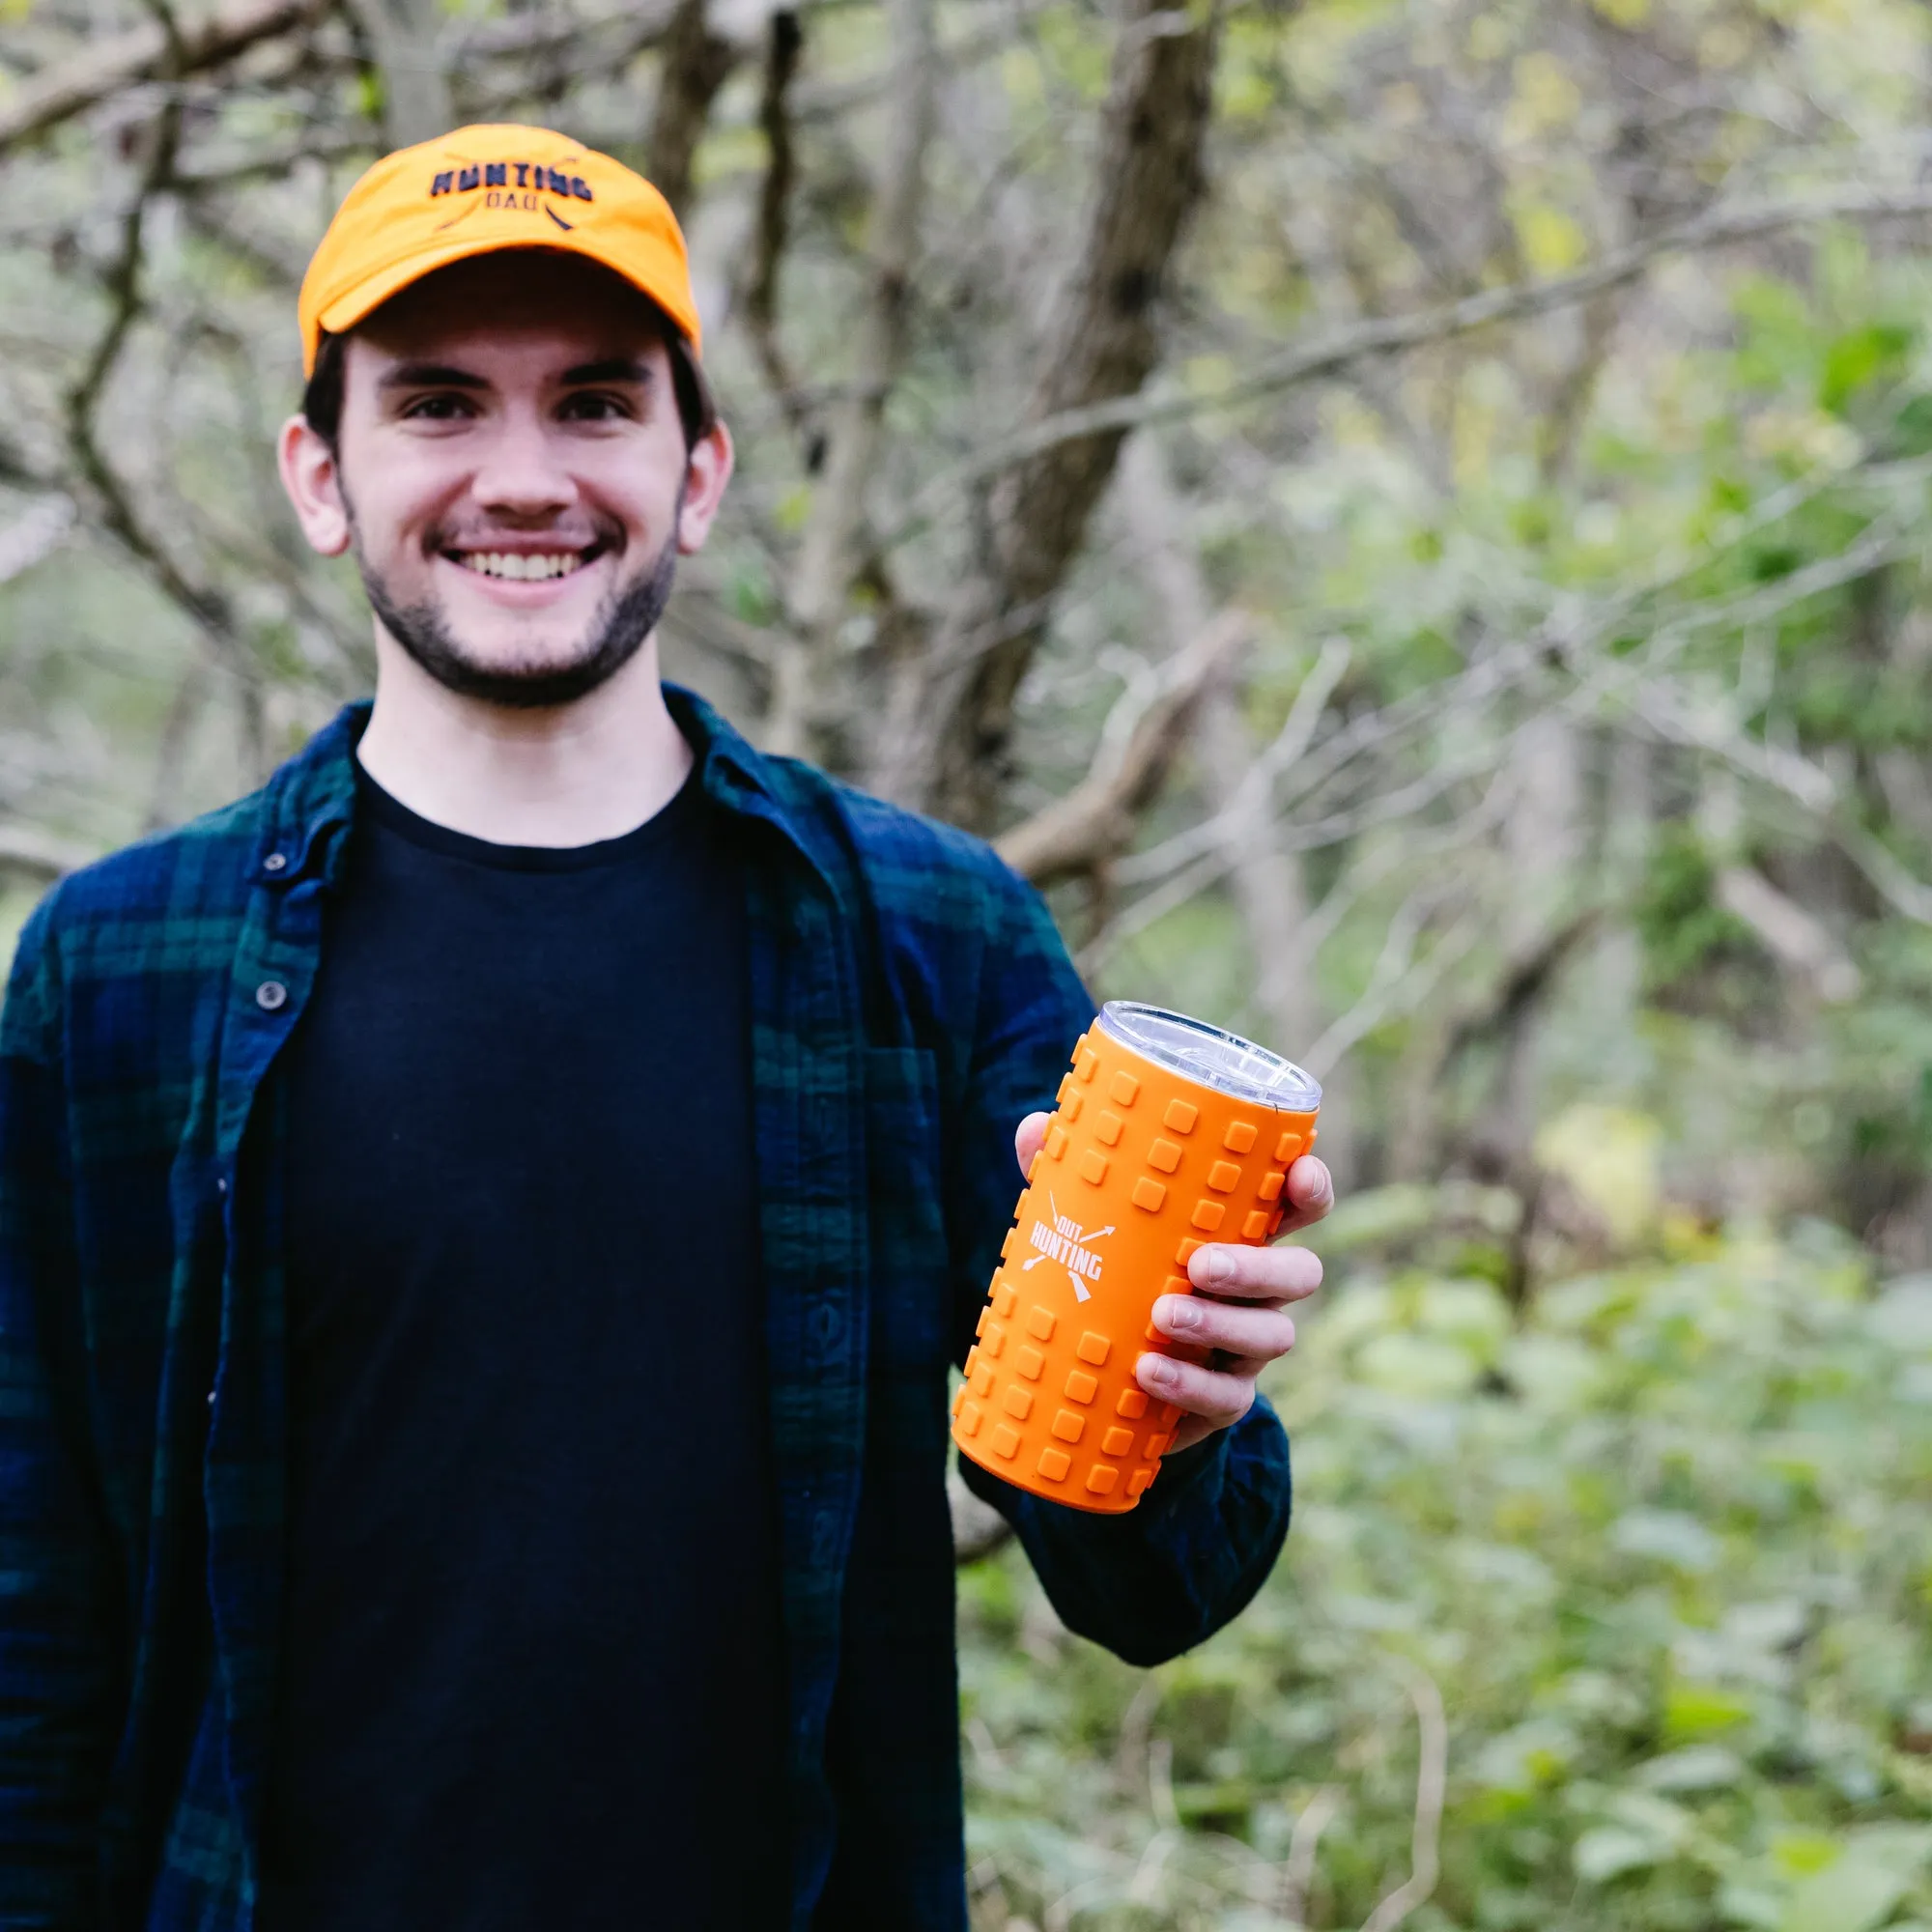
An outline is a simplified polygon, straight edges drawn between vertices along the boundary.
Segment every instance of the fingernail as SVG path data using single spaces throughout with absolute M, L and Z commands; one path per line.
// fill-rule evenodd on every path
M 1155 1356 L 1149 1359 L 1149 1365 L 1142 1372 L 1142 1379 L 1151 1379 L 1157 1386 L 1166 1387 L 1173 1385 L 1177 1378 L 1176 1367 L 1167 1359 Z
M 1200 1323 L 1200 1310 L 1187 1298 L 1176 1295 L 1167 1298 L 1168 1305 L 1162 1319 L 1162 1325 L 1171 1331 L 1193 1329 Z
M 1208 1251 L 1204 1260 L 1204 1269 L 1208 1286 L 1224 1284 L 1233 1278 L 1235 1270 L 1232 1259 L 1222 1250 Z

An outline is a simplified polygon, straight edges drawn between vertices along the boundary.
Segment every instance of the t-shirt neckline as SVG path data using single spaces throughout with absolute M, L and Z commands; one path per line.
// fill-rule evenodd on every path
M 702 802 L 701 760 L 696 758 L 679 790 L 648 819 L 625 834 L 581 845 L 564 847 L 517 845 L 484 839 L 431 821 L 397 800 L 370 775 L 357 757 L 355 767 L 358 810 L 374 822 L 417 847 L 456 860 L 500 871 L 534 872 L 573 872 L 632 861 L 667 838 L 676 837 L 690 825 Z

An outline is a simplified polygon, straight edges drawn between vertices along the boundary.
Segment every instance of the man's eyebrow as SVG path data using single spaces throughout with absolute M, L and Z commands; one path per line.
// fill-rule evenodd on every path
M 450 366 L 426 363 L 402 363 L 382 376 L 380 386 L 384 389 L 414 387 L 451 387 L 479 390 L 490 387 L 486 379 L 472 372 Z
M 618 356 L 579 365 L 565 371 L 559 381 L 564 387 L 615 383 L 626 383 L 648 385 L 653 377 L 649 365 L 638 358 Z

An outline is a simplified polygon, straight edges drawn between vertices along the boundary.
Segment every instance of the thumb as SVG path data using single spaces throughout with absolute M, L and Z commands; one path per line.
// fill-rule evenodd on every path
M 1035 1157 L 1044 1141 L 1050 1117 L 1043 1111 L 1030 1114 L 1020 1122 L 1015 1134 L 1015 1152 L 1023 1175 L 1029 1171 Z

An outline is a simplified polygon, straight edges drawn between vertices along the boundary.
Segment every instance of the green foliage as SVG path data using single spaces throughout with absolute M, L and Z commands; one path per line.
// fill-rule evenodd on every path
M 1932 1524 L 1921 1504 L 1932 1470 L 1932 1278 L 1901 1278 L 1876 1292 L 1859 1252 L 1815 1224 L 1779 1242 L 1743 1229 L 1710 1239 L 1665 1220 L 1656 1261 L 1551 1283 L 1519 1324 L 1488 1283 L 1407 1268 L 1359 1266 L 1305 1322 L 1303 1346 L 1272 1381 L 1295 1444 L 1296 1520 L 1285 1555 L 1254 1606 L 1201 1651 L 1141 1675 L 1060 1632 L 1014 1553 L 967 1574 L 962 1605 L 975 1925 L 1082 1928 L 1354 1927 L 1409 1870 L 1419 1742 L 1408 1685 L 1419 1668 L 1440 1691 L 1450 1738 L 1437 1888 L 1408 1923 L 1435 1931 L 1843 1932 L 1932 1919 Z M 1300 1922 L 1288 1916 L 1294 1822 L 1326 1815 Z M 1406 1201 L 1383 1225 L 1413 1223 Z
M 1688 826 L 1674 824 L 1660 829 L 1635 908 L 1637 928 L 1645 948 L 1652 985 L 1664 988 L 1687 978 L 1725 949 L 1749 945 L 1750 934 L 1740 920 L 1718 905 L 1713 895 L 1717 871 L 1699 837 Z

